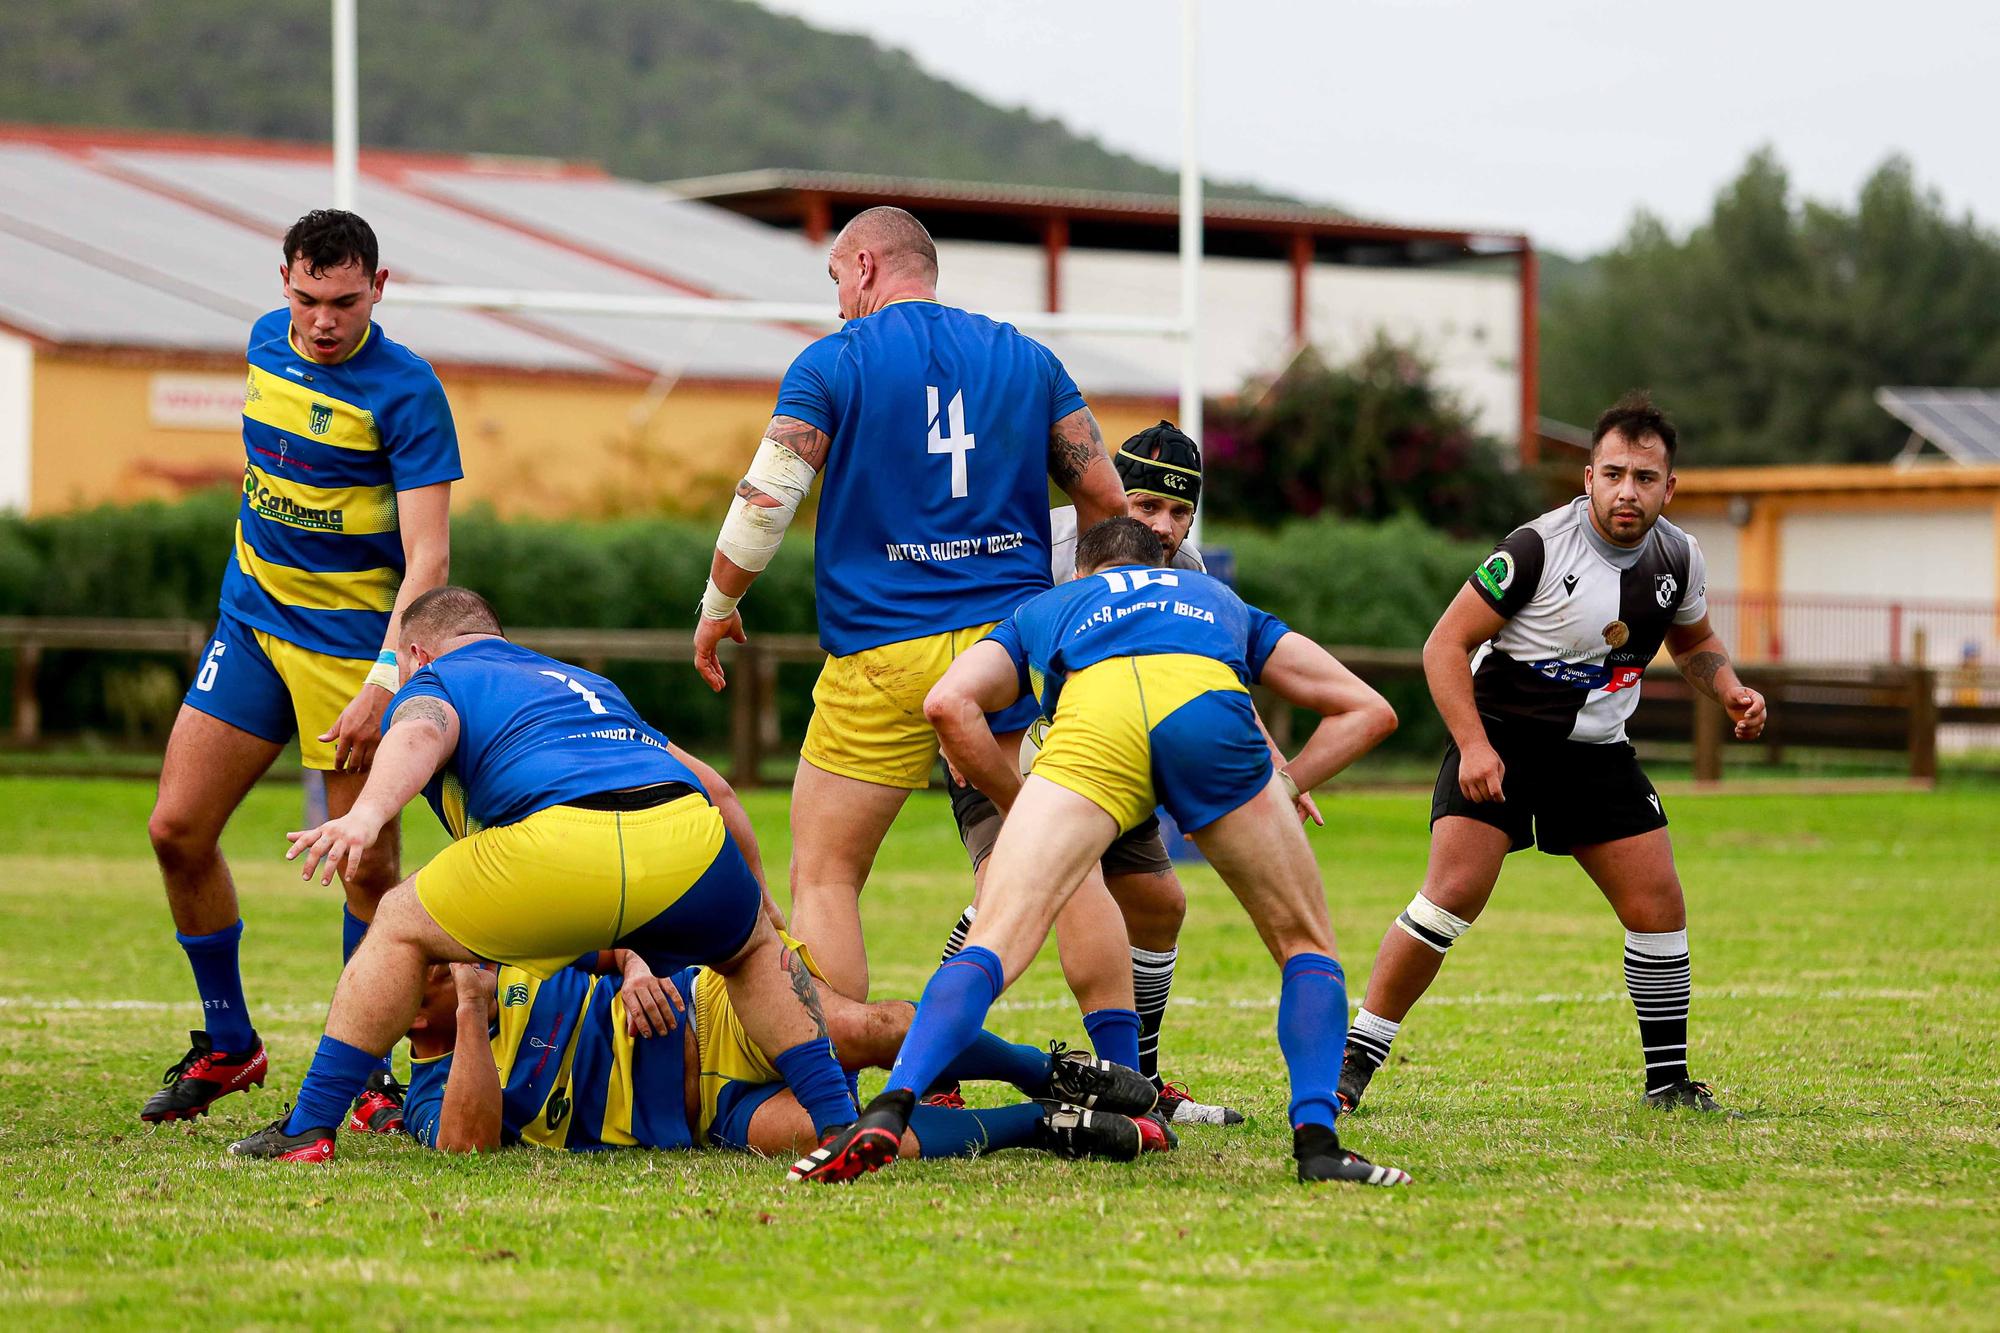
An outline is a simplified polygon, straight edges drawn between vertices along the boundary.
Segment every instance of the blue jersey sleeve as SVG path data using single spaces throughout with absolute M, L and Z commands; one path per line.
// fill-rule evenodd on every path
M 432 1060 L 413 1061 L 411 1079 L 406 1091 L 404 1110 L 404 1127 L 407 1133 L 422 1146 L 435 1149 L 440 1126 L 444 1092 L 453 1056 L 449 1054 Z
M 1088 406 L 1078 387 L 1058 357 L 1044 346 L 1041 350 L 1050 370 L 1050 425 L 1069 415 Z
M 982 640 L 993 642 L 1006 651 L 1015 664 L 1019 691 L 1022 696 L 1031 692 L 1028 657 L 1021 634 L 1014 617 L 1009 617 L 995 625 Z
M 840 333 L 817 340 L 795 358 L 781 382 L 773 414 L 797 418 L 832 437 L 838 418 L 837 394 L 845 341 Z
M 426 374 L 409 392 L 393 400 L 383 436 L 394 489 L 402 491 L 460 479 L 464 476 L 453 418 L 443 388 L 433 375 Z
M 420 697 L 429 697 L 439 699 L 457 711 L 457 705 L 441 679 L 431 667 L 426 667 L 415 674 L 393 697 L 383 713 L 380 725 L 380 733 L 386 736 L 399 707 L 410 700 Z
M 1284 622 L 1257 607 L 1245 605 L 1249 615 L 1249 631 L 1246 648 L 1246 663 L 1253 683 L 1260 679 L 1268 659 L 1280 640 L 1291 631 Z

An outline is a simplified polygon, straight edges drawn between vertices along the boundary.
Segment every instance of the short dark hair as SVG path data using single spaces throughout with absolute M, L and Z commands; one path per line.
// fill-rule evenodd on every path
M 379 248 L 376 236 L 369 224 L 356 213 L 335 209 L 319 209 L 307 213 L 291 226 L 284 238 L 284 260 L 288 268 L 295 262 L 301 262 L 307 275 L 317 277 L 356 261 L 371 279 L 379 268 Z
M 1599 445 L 1607 435 L 1615 432 L 1631 443 L 1640 443 L 1648 436 L 1657 437 L 1663 443 L 1671 468 L 1677 447 L 1677 433 L 1675 427 L 1646 391 L 1634 389 L 1623 396 L 1597 419 L 1591 438 L 1591 455 L 1594 460 Z
M 435 641 L 462 634 L 492 634 L 504 636 L 504 631 L 491 605 L 479 594 L 467 588 L 454 585 L 442 585 L 415 597 L 404 610 L 401 622 L 401 635 L 406 641 L 419 636 Z
M 1166 560 L 1164 547 L 1157 535 L 1146 525 L 1133 518 L 1120 516 L 1103 520 L 1084 533 L 1077 543 L 1075 563 L 1078 570 L 1094 570 L 1110 566 L 1133 565 L 1159 566 Z

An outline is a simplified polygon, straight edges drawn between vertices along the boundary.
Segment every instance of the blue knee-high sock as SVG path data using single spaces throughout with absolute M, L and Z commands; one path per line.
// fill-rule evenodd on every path
M 947 1066 L 942 1077 L 948 1083 L 994 1080 L 1006 1082 L 1032 1097 L 1045 1093 L 1052 1070 L 1052 1057 L 1047 1049 L 1008 1042 L 992 1033 L 983 1030 L 976 1034 L 971 1043 Z
M 1083 1014 L 1083 1022 L 1097 1057 L 1135 1070 L 1139 1067 L 1140 1018 L 1135 1010 L 1106 1008 Z
M 1289 1071 L 1291 1087 L 1290 1118 L 1294 1128 L 1312 1123 L 1333 1129 L 1337 1112 L 1335 1092 L 1347 1037 L 1347 996 L 1341 963 L 1321 953 L 1300 953 L 1284 963 L 1277 1019 L 1278 1041 Z
M 239 964 L 239 944 L 244 924 L 239 920 L 219 932 L 193 936 L 176 933 L 176 939 L 187 954 L 203 1005 L 204 1025 L 216 1050 L 245 1054 L 255 1047 L 256 1037 L 244 999 Z
M 773 1060 L 773 1065 L 813 1121 L 815 1133 L 823 1137 L 829 1129 L 851 1123 L 857 1116 L 856 1104 L 849 1092 L 848 1076 L 838 1064 L 830 1040 L 823 1036 L 802 1042 L 780 1054 Z
M 919 1156 L 924 1159 L 962 1157 L 1026 1145 L 1034 1141 L 1043 1117 L 1042 1108 L 1030 1102 L 1000 1108 L 983 1110 L 963 1110 L 919 1105 L 913 1112 L 908 1127 L 918 1141 Z
M 1005 986 L 1004 970 L 996 954 L 981 946 L 969 946 L 940 965 L 928 984 L 884 1090 L 908 1090 L 920 1096 L 934 1084 L 941 1073 L 979 1034 L 990 1007 Z
M 381 1057 L 323 1034 L 285 1128 L 287 1133 L 299 1133 L 312 1128 L 337 1128 L 341 1126 L 353 1101 L 362 1091 L 369 1074 L 379 1067 Z
M 368 929 L 368 924 L 356 916 L 348 905 L 344 903 L 342 928 L 343 942 L 343 965 L 351 959 Z M 383 1071 L 392 1070 L 391 1056 L 384 1055 L 378 1064 Z

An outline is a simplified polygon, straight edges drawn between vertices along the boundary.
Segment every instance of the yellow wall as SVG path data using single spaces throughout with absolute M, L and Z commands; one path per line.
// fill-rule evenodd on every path
M 740 477 L 769 418 L 776 385 L 681 385 L 657 401 L 636 381 L 566 377 L 512 376 L 445 370 L 440 376 L 452 406 L 467 475 L 454 499 L 490 503 L 504 515 L 549 517 L 716 511 Z M 36 354 L 31 507 L 37 513 L 176 496 L 201 485 L 235 485 L 243 470 L 239 431 L 168 429 L 151 424 L 149 398 L 152 376 L 164 372 L 240 374 L 240 364 L 83 356 L 42 349 Z M 1110 448 L 1161 418 L 1165 404 L 1147 400 L 1105 400 L 1095 407 Z

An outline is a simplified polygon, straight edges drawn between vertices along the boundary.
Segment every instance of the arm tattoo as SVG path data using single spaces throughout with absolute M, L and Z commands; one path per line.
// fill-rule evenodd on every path
M 1684 673 L 1689 680 L 1712 698 L 1720 698 L 1715 682 L 1715 677 L 1720 669 L 1728 664 L 1728 657 L 1723 653 L 1711 650 L 1697 653 L 1687 663 Z
M 815 981 L 797 954 L 790 949 L 783 949 L 781 965 L 785 968 L 795 995 L 815 1023 L 819 1037 L 825 1038 L 830 1036 Z
M 791 450 L 816 471 L 823 470 L 831 444 L 830 437 L 818 428 L 792 417 L 780 415 L 772 419 L 765 433 L 766 438 Z
M 441 735 L 448 733 L 449 719 L 443 704 L 432 696 L 417 696 L 400 705 L 391 717 L 391 729 L 407 720 L 429 722 Z
M 1048 472 L 1057 485 L 1066 490 L 1077 482 L 1097 458 L 1107 457 L 1104 441 L 1093 415 L 1087 409 L 1065 417 L 1052 428 L 1049 441 Z
M 737 496 L 751 503 L 765 507 L 777 507 L 778 501 L 746 478 L 740 482 L 736 490 Z

